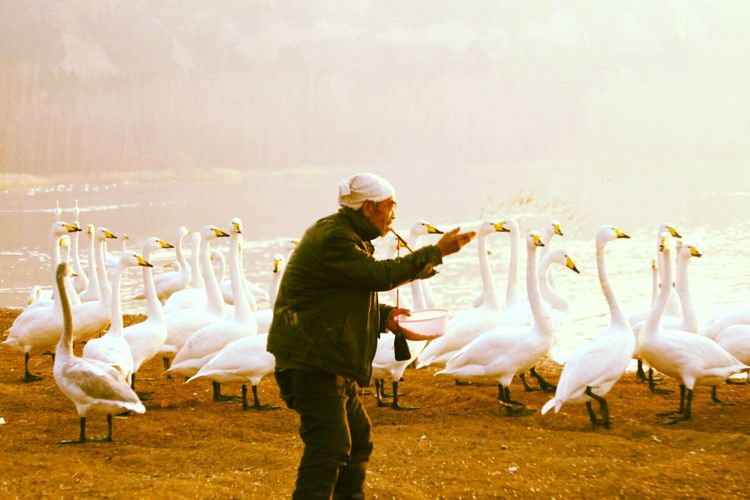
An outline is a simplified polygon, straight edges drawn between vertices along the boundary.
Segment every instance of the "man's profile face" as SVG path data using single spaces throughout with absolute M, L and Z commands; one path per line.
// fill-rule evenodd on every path
M 395 210 L 396 202 L 391 197 L 379 202 L 374 202 L 367 199 L 362 206 L 362 212 L 368 220 L 379 229 L 381 236 L 385 236 L 388 232 L 391 224 L 395 218 Z

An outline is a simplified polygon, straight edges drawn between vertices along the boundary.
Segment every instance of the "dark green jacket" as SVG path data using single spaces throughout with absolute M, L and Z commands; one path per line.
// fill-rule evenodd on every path
M 378 337 L 386 328 L 391 306 L 379 305 L 377 292 L 389 290 L 414 279 L 428 264 L 435 265 L 442 263 L 441 251 L 434 245 L 424 247 L 407 256 L 389 260 L 378 260 L 373 257 L 374 248 L 369 241 L 379 236 L 379 231 L 362 213 L 343 206 L 338 212 L 318 221 L 308 229 L 290 259 L 283 276 L 274 309 L 274 314 L 268 337 L 267 350 L 275 356 L 279 367 L 299 365 L 312 367 L 357 380 L 362 385 L 369 384 Z

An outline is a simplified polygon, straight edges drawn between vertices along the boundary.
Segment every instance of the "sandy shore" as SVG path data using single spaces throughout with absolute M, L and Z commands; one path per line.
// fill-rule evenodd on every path
M 747 471 L 750 464 L 750 386 L 723 385 L 719 396 L 737 405 L 721 407 L 710 404 L 708 387 L 696 390 L 693 420 L 667 426 L 655 413 L 677 408 L 678 395 L 655 396 L 628 374 L 609 393 L 613 424 L 611 430 L 592 429 L 583 406 L 563 407 L 561 413 L 508 418 L 496 402 L 496 388 L 490 385 L 455 386 L 453 380 L 433 376 L 434 370 L 409 370 L 402 385 L 401 403 L 422 407 L 416 411 L 400 412 L 376 406 L 372 395 L 364 398 L 374 426 L 375 450 L 369 470 L 367 492 L 371 498 L 479 498 L 512 497 L 575 498 L 579 497 L 748 498 Z M 301 445 L 296 434 L 297 416 L 288 409 L 243 412 L 238 404 L 211 403 L 210 383 L 185 383 L 161 377 L 161 360 L 151 360 L 139 375 L 139 390 L 155 392 L 144 415 L 115 418 L 114 442 L 64 446 L 56 442 L 77 437 L 78 419 L 71 402 L 59 392 L 52 377 L 50 357 L 32 358 L 31 370 L 45 377 L 39 383 L 22 383 L 22 354 L 1 346 L 0 361 L 0 445 L 6 458 L 0 480 L 1 497 L 93 497 L 104 498 L 167 497 L 285 498 L 291 495 Z M 551 395 L 542 392 L 524 393 L 520 382 L 513 383 L 513 397 L 538 410 Z M 263 403 L 282 405 L 272 378 L 263 379 L 258 390 Z M 18 311 L 0 308 L 0 331 L 7 330 Z M 91 436 L 106 433 L 105 418 L 91 418 L 89 425 Z M 543 374 L 556 381 L 560 371 L 548 366 Z M 223 392 L 239 394 L 239 387 L 228 386 Z M 666 380 L 662 387 L 676 389 L 674 381 Z

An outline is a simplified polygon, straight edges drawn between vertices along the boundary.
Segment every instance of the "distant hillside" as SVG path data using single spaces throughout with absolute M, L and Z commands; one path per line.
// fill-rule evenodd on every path
M 39 174 L 74 171 L 199 167 L 262 169 L 296 165 L 460 164 L 501 160 L 542 161 L 644 157 L 678 161 L 682 158 L 745 158 L 750 155 L 747 90 L 750 85 L 750 44 L 746 28 L 750 20 L 750 3 L 740 1 L 526 2 L 434 0 L 430 2 L 321 0 L 297 2 L 234 0 L 0 0 L 0 171 Z

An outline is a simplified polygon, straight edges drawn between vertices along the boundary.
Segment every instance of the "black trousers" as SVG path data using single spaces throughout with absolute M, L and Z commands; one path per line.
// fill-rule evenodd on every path
M 371 422 L 359 398 L 356 381 L 323 371 L 313 370 L 281 369 L 275 371 L 275 378 L 280 388 L 281 396 L 289 407 L 300 415 L 300 436 L 305 446 L 298 470 L 294 499 L 364 498 L 363 492 L 367 463 L 372 452 Z

